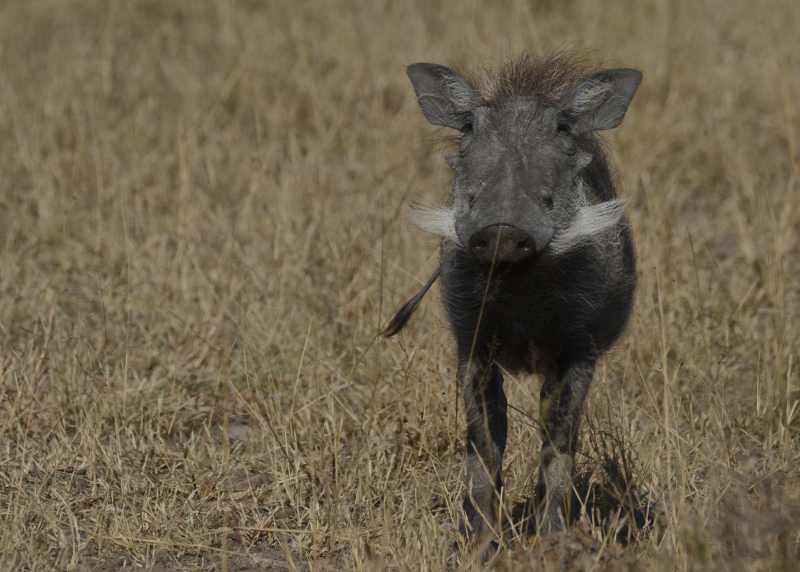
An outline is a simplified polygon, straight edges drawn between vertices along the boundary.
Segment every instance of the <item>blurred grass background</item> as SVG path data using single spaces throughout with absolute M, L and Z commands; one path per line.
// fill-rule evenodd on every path
M 411 199 L 435 205 L 447 196 L 447 170 L 407 83 L 404 66 L 415 61 L 454 63 L 481 70 L 527 50 L 535 55 L 566 48 L 588 52 L 599 64 L 638 67 L 646 76 L 622 128 L 607 137 L 636 236 L 641 288 L 628 334 L 602 363 L 592 388 L 581 463 L 597 491 L 615 481 L 601 454 L 608 442 L 632 462 L 631 484 L 653 513 L 644 528 L 631 527 L 631 511 L 600 519 L 590 506 L 570 531 L 554 539 L 517 539 L 498 559 L 499 569 L 652 570 L 792 570 L 798 556 L 800 505 L 799 318 L 800 288 L 800 97 L 799 2 L 681 1 L 307 2 L 236 0 L 33 0 L 4 2 L 0 8 L 0 531 L 0 566 L 4 569 L 381 569 L 438 570 L 446 567 L 459 501 L 463 419 L 457 418 L 453 350 L 438 302 L 432 296 L 400 339 L 378 340 L 378 330 L 435 265 L 436 243 L 405 224 L 402 209 Z M 509 504 L 529 494 L 540 445 L 534 422 L 539 380 L 513 377 L 506 382 L 512 414 L 506 468 Z

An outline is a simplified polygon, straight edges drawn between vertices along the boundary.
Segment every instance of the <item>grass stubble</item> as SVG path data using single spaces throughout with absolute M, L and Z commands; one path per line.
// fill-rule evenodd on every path
M 480 68 L 525 50 L 540 54 L 566 46 L 588 51 L 607 63 L 644 69 L 645 80 L 621 131 L 608 137 L 637 242 L 640 288 L 628 333 L 599 367 L 590 397 L 579 470 L 580 516 L 568 533 L 550 538 L 513 537 L 494 564 L 498 569 L 653 570 L 790 570 L 798 555 L 800 424 L 798 303 L 800 299 L 800 56 L 795 41 L 800 4 L 786 0 L 764 6 L 742 0 L 659 2 L 433 2 L 69 1 L 4 2 L 0 15 L 0 569 L 377 569 L 440 570 L 448 564 L 461 491 L 462 419 L 457 417 L 453 349 L 434 295 L 400 339 L 378 340 L 378 330 L 435 266 L 436 243 L 402 222 L 403 206 L 413 199 L 436 205 L 446 198 L 447 174 L 403 71 L 413 61 L 455 62 Z M 505 499 L 510 507 L 528 495 L 537 463 L 537 380 L 510 376 L 506 382 L 511 410 Z

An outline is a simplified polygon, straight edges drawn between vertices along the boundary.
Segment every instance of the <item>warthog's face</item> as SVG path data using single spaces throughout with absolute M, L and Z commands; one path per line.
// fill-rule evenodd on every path
M 621 202 L 613 201 L 594 205 L 588 204 L 581 175 L 592 160 L 585 136 L 595 130 L 612 128 L 620 124 L 642 75 L 636 70 L 607 70 L 583 80 L 557 103 L 532 96 L 513 96 L 487 103 L 473 86 L 449 68 L 432 64 L 414 64 L 407 69 L 423 112 L 431 123 L 457 129 L 462 132 L 458 153 L 446 158 L 454 173 L 452 205 L 448 208 L 417 210 L 416 223 L 425 229 L 448 238 L 484 262 L 515 263 L 534 259 L 542 253 L 560 254 L 573 248 L 587 237 L 616 224 L 622 214 Z
M 529 258 L 543 251 L 550 243 L 557 227 L 566 225 L 578 209 L 578 175 L 591 159 L 590 155 L 578 150 L 572 135 L 560 120 L 556 109 L 542 105 L 531 98 L 511 100 L 498 107 L 478 107 L 473 111 L 471 126 L 462 139 L 458 154 L 451 156 L 449 161 L 454 173 L 454 221 L 457 238 L 478 257 L 488 261 L 515 262 Z

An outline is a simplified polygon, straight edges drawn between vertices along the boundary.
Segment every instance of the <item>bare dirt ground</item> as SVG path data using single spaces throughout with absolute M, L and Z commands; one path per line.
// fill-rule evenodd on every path
M 415 61 L 449 62 L 482 68 L 526 50 L 538 55 L 564 46 L 587 51 L 603 63 L 641 68 L 646 77 L 621 130 L 607 136 L 637 240 L 640 288 L 629 332 L 599 368 L 590 398 L 578 482 L 581 514 L 568 533 L 543 539 L 513 533 L 493 565 L 502 570 L 794 570 L 800 551 L 800 280 L 800 2 L 668 1 L 410 2 L 115 1 L 21 0 L 2 3 L 0 16 L 0 568 L 40 570 L 315 570 L 362 569 L 439 570 L 448 567 L 459 501 L 463 419 L 457 405 L 453 351 L 436 295 L 430 298 L 400 339 L 381 340 L 378 331 L 435 266 L 436 243 L 404 222 L 403 207 L 411 200 L 437 205 L 447 197 L 447 169 L 406 81 L 404 66 Z M 538 380 L 511 376 L 507 383 L 512 413 L 506 471 L 508 510 L 530 493 L 540 443 L 536 428 Z

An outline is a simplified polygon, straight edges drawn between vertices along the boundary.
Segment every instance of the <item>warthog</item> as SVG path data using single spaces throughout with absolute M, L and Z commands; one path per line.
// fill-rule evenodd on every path
M 449 204 L 445 208 L 412 210 L 412 220 L 423 229 L 441 237 L 440 265 L 426 285 L 398 313 L 383 333 L 389 337 L 402 329 L 428 289 L 440 276 L 444 305 L 457 347 L 459 384 L 463 392 L 467 423 L 466 484 L 461 531 L 471 539 L 488 538 L 499 530 L 498 513 L 502 484 L 501 469 L 507 434 L 507 406 L 501 370 L 543 373 L 540 395 L 540 422 L 543 444 L 537 483 L 526 512 L 541 535 L 558 531 L 566 526 L 580 419 L 597 360 L 620 336 L 631 312 L 636 280 L 632 237 L 612 181 L 607 160 L 596 132 L 619 126 L 643 76 L 635 69 L 588 70 L 565 54 L 542 59 L 525 56 L 502 67 L 483 90 L 449 67 L 427 63 L 412 64 L 406 69 L 422 112 L 430 123 L 460 131 L 457 151 L 445 159 L 454 173 Z

